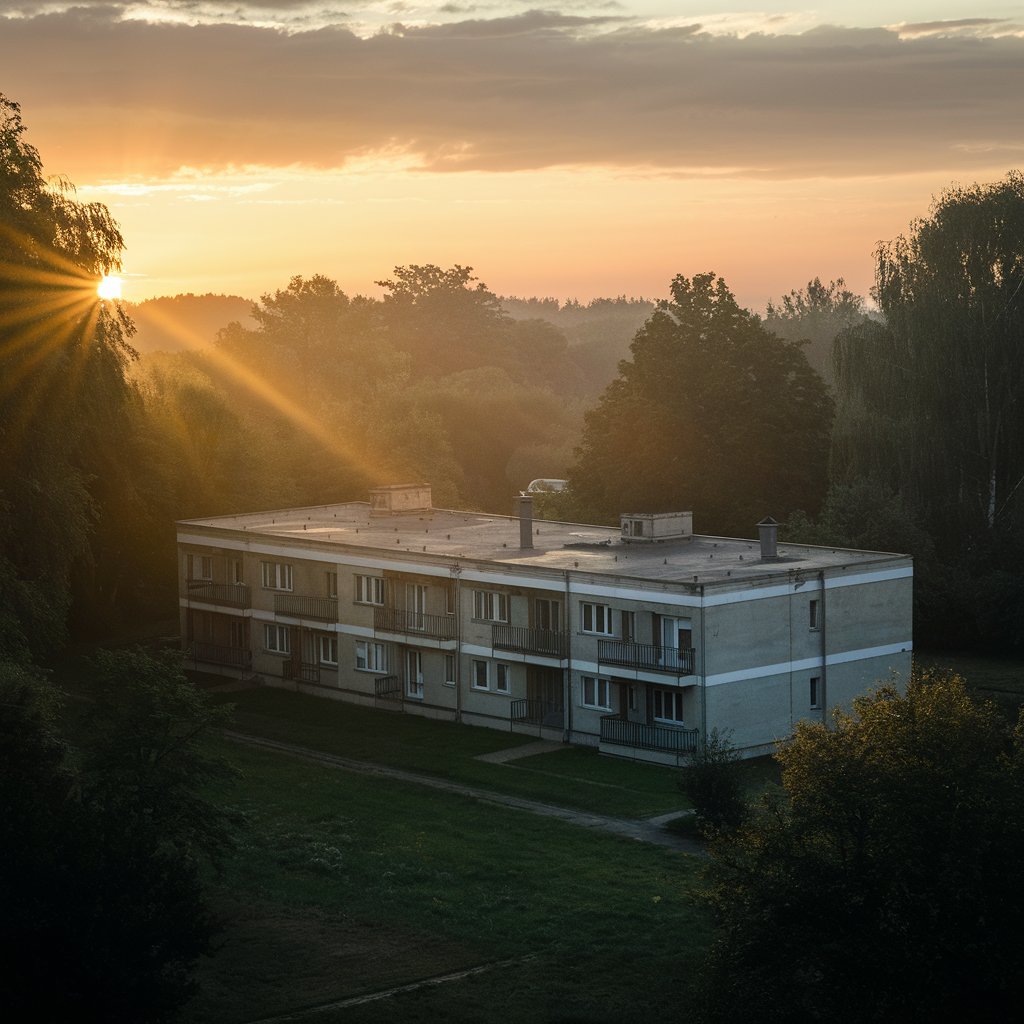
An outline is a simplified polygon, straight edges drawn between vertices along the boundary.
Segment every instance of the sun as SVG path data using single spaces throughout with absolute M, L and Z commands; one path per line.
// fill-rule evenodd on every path
M 122 281 L 120 277 L 107 275 L 103 277 L 97 287 L 97 293 L 100 299 L 107 300 L 120 300 L 122 293 Z

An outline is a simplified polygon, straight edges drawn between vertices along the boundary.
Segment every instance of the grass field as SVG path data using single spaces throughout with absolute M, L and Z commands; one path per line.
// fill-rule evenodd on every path
M 921 668 L 931 667 L 952 669 L 964 678 L 970 690 L 980 698 L 991 701 L 998 706 L 1011 721 L 1016 721 L 1019 709 L 1024 703 L 1024 663 L 1018 658 L 1001 658 L 970 654 L 961 654 L 942 652 L 916 652 L 915 657 L 915 666 Z
M 196 1024 L 240 1024 L 475 967 L 498 964 L 477 975 L 359 1005 L 315 1013 L 319 1022 L 519 1022 L 558 1021 L 627 1022 L 678 1015 L 681 993 L 697 968 L 708 933 L 706 922 L 690 897 L 699 876 L 699 861 L 686 855 L 412 785 L 349 773 L 224 743 L 224 754 L 241 769 L 241 778 L 216 794 L 240 816 L 238 848 L 213 884 L 214 903 L 224 922 L 218 954 L 202 964 L 200 992 L 184 1018 Z M 469 746 L 490 741 L 487 735 L 465 740 Z

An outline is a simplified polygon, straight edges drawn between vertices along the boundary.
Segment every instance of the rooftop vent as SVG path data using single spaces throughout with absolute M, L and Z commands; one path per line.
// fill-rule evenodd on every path
M 621 540 L 626 543 L 646 543 L 688 539 L 692 538 L 692 512 L 672 512 L 659 514 L 643 513 L 621 514 Z
M 370 490 L 370 515 L 390 515 L 414 512 L 431 511 L 432 505 L 431 488 L 429 484 L 400 484 L 375 488 Z

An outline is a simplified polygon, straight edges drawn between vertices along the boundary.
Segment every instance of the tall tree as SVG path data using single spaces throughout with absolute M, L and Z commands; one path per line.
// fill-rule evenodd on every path
M 835 339 L 842 331 L 861 323 L 867 316 L 864 299 L 848 289 L 843 278 L 838 278 L 825 285 L 816 276 L 804 289 L 794 290 L 783 296 L 780 304 L 768 303 L 764 325 L 784 340 L 803 343 L 805 356 L 813 369 L 827 382 L 832 383 L 832 352 Z
M 571 490 L 581 515 L 611 519 L 621 512 L 692 509 L 700 532 L 747 536 L 766 514 L 784 515 L 797 508 L 816 511 L 824 492 L 832 407 L 824 383 L 811 370 L 798 345 L 781 341 L 765 329 L 757 316 L 739 306 L 723 280 L 708 272 L 689 279 L 678 275 L 671 284 L 671 301 L 662 301 L 632 342 L 632 359 L 620 363 L 619 374 L 587 417 L 583 437 L 571 475 Z
M 769 797 L 747 825 L 714 846 L 707 897 L 719 923 L 703 976 L 704 1021 L 796 1022 L 920 1022 L 964 1019 L 997 1023 L 1017 1015 L 1024 992 L 1024 950 L 1017 935 L 1024 906 L 1024 787 L 1024 718 L 1012 734 L 994 707 L 973 703 L 961 678 L 926 674 L 912 680 L 904 697 L 888 686 L 854 701 L 854 715 L 838 714 L 833 727 L 801 722 L 792 741 L 779 750 L 783 793 Z
M 836 348 L 838 403 L 834 463 L 837 480 L 870 477 L 900 492 L 926 517 L 940 543 L 979 550 L 1001 534 L 1020 529 L 1024 502 L 1024 344 L 1024 175 L 1013 171 L 1001 182 L 950 189 L 938 197 L 929 216 L 913 223 L 911 233 L 881 245 L 877 251 L 876 296 L 886 323 L 862 325 L 841 335 Z

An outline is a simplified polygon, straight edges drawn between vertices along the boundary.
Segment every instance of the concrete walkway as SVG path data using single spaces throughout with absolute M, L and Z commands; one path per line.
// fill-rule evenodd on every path
M 507 763 L 511 761 L 538 755 L 555 752 L 565 748 L 565 744 L 560 742 L 540 740 L 514 747 L 476 756 L 476 760 L 492 763 Z
M 638 821 L 605 816 L 498 793 L 427 775 L 324 753 L 296 745 L 226 730 L 223 736 L 234 742 L 299 758 L 358 774 L 381 777 L 440 790 L 480 801 L 557 819 L 579 826 L 622 836 L 636 841 L 649 843 L 693 855 L 706 856 L 704 849 L 699 843 L 663 829 L 664 823 L 687 813 L 683 812 L 660 816 L 648 821 Z M 559 749 L 562 744 L 544 744 L 546 753 L 548 748 Z M 528 744 L 512 750 L 520 751 L 540 744 Z

